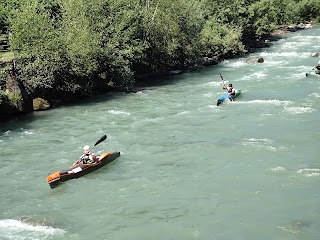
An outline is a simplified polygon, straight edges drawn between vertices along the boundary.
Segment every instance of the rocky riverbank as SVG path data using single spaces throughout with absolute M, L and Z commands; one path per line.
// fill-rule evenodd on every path
M 14 63 L 14 59 L 0 60 L 0 68 L 7 68 L 6 93 L 0 105 L 0 121 L 7 121 L 17 116 L 35 111 L 47 110 L 51 108 L 51 106 L 57 103 L 50 103 L 46 100 L 38 97 L 34 99 L 28 94 L 23 85 L 15 76 Z M 280 39 L 288 33 L 313 27 L 311 23 L 298 23 L 298 24 L 286 26 L 280 26 L 270 35 L 258 40 L 251 40 L 245 43 L 246 51 L 243 53 L 251 53 L 260 48 L 270 47 L 273 41 L 276 41 Z M 189 71 L 193 69 L 210 65 L 215 65 L 224 59 L 222 57 L 206 58 L 201 59 L 198 64 L 191 66 L 187 69 Z M 186 69 L 180 70 L 178 70 L 155 75 L 150 74 L 147 76 L 140 76 L 142 79 L 148 77 L 158 77 L 170 74 L 179 74 L 187 70 Z M 248 59 L 247 63 L 252 63 L 252 61 L 256 61 L 262 63 L 264 59 Z M 128 92 L 128 89 L 125 90 L 121 89 L 114 89 L 114 91 L 124 91 Z M 70 98 L 68 101 L 77 99 L 76 96 L 74 98 Z M 66 101 L 61 100 L 58 104 L 62 104 Z M 134 91 L 133 89 L 129 91 Z

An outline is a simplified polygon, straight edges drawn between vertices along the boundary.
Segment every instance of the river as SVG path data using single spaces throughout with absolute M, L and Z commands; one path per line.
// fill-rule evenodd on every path
M 92 99 L 46 111 L 36 112 L 0 125 L 0 200 L 0 240 L 85 240 L 89 239 L 110 240 L 165 240 L 207 239 L 226 240 L 234 239 L 285 240 L 318 240 L 320 235 L 320 164 L 319 159 L 320 79 L 314 76 L 306 77 L 305 72 L 311 69 L 320 59 L 311 57 L 311 53 L 320 52 L 320 26 L 292 33 L 268 47 L 251 54 L 226 60 L 218 65 L 191 72 L 165 78 L 135 93 L 125 94 L 108 94 Z M 45 178 L 49 173 L 68 168 L 82 153 L 82 146 L 86 144 L 92 145 L 105 133 L 109 138 L 92 149 L 97 155 L 106 151 L 121 151 L 121 156 L 107 166 L 80 178 L 68 181 L 51 190 Z M 233 102 L 226 102 L 216 107 L 216 101 L 223 93 L 220 73 L 226 83 L 233 83 L 234 87 L 242 90 L 242 94 Z M 258 64 L 248 64 L 244 61 L 250 56 L 264 58 L 265 62 Z

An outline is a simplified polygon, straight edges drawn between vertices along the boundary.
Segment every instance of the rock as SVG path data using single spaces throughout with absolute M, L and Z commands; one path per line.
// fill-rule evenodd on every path
M 50 104 L 47 100 L 40 98 L 37 98 L 33 99 L 33 107 L 34 111 L 38 111 L 47 110 L 50 108 Z
M 12 61 L 5 64 L 8 65 L 9 69 L 7 73 L 6 88 L 5 93 L 6 91 L 6 97 L 2 103 L 0 105 L 0 113 L 4 115 L 9 115 L 21 113 L 26 113 L 31 112 L 33 111 L 32 106 L 32 99 L 28 93 L 27 92 L 22 82 L 16 78 L 14 68 L 14 62 Z
M 320 54 L 318 53 L 315 53 L 311 54 L 311 57 L 316 57 L 316 58 L 320 56 Z
M 246 59 L 246 63 L 263 63 L 264 61 L 265 60 L 261 57 L 251 57 Z
M 218 58 L 216 57 L 211 57 L 213 58 L 209 57 L 204 57 L 202 63 L 203 66 L 217 65 L 219 62 Z

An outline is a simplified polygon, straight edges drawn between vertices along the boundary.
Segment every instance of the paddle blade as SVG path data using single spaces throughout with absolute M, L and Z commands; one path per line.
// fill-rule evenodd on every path
M 105 135 L 101 137 L 94 145 L 95 146 L 105 140 L 106 140 L 107 136 Z

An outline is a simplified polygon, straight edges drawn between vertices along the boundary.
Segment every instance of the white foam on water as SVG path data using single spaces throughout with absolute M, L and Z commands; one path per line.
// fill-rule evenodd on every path
M 303 169 L 300 169 L 296 172 L 307 177 L 315 177 L 320 176 L 320 168 L 307 168 Z
M 305 45 L 309 45 L 310 43 L 306 41 L 302 41 L 300 42 L 287 42 L 281 45 L 281 49 L 282 48 L 286 50 L 290 50 L 292 49 L 294 50 L 298 48 L 300 48 Z
M 229 66 L 233 67 L 234 68 L 239 68 L 245 66 L 247 63 L 244 61 L 239 60 L 235 62 L 232 62 Z
M 300 114 L 311 113 L 317 111 L 317 110 L 311 107 L 296 107 L 290 106 L 292 107 L 286 107 L 285 105 L 284 110 L 287 112 L 291 114 L 297 115 Z
M 25 222 L 13 219 L 1 219 L 0 222 L 0 240 L 2 236 L 6 238 L 5 239 L 23 240 L 44 239 L 57 235 L 63 235 L 66 231 L 58 228 L 54 228 L 50 226 L 34 225 L 26 223 Z
M 293 73 L 289 75 L 286 79 L 297 79 L 298 78 L 299 79 L 305 77 L 305 73 Z
M 317 41 L 315 40 L 320 40 L 320 36 L 314 36 L 302 35 L 304 36 L 299 35 L 298 36 L 294 36 L 293 35 L 292 40 L 299 42 L 306 42 L 314 40 Z
M 247 146 L 251 146 L 255 147 L 259 149 L 263 149 L 271 151 L 277 151 L 277 149 L 276 148 L 272 146 L 272 140 L 265 138 L 259 138 L 261 139 L 255 138 L 246 138 L 242 143 L 242 145 Z
M 109 110 L 108 112 L 115 115 L 132 115 L 130 113 L 120 110 Z
M 320 98 L 320 93 L 313 93 L 308 96 L 311 97 Z
M 284 101 L 279 100 L 275 99 L 271 99 L 269 100 L 258 100 L 242 101 L 235 101 L 235 103 L 248 104 L 258 104 L 256 105 L 260 104 L 269 105 L 284 106 L 287 106 L 291 104 L 292 104 L 291 101 L 284 100 Z
M 240 68 L 248 64 L 244 61 L 240 59 L 238 61 L 234 61 L 226 60 L 221 63 L 221 65 L 226 66 L 224 67 Z
M 266 64 L 267 63 L 273 62 L 278 63 L 284 63 L 287 61 L 283 60 L 278 60 L 278 58 L 294 58 L 292 57 L 299 59 L 297 58 L 303 59 L 310 58 L 311 52 L 306 52 L 288 51 L 282 51 L 278 52 L 271 52 L 273 53 L 268 52 L 264 52 L 260 53 L 260 56 L 264 58 Z M 275 58 L 277 59 L 277 61 L 272 59 Z
M 287 171 L 287 169 L 286 168 L 281 166 L 278 166 L 274 168 L 269 169 L 272 171 L 276 172 L 280 172 Z
M 23 133 L 25 135 L 30 135 L 34 134 L 34 131 L 30 130 L 24 130 Z
M 251 74 L 247 75 L 240 79 L 245 81 L 254 79 L 257 80 L 257 79 L 260 80 L 266 78 L 267 75 L 265 71 L 259 71 L 255 72 Z
M 9 129 L 8 131 L 4 132 L 4 136 L 9 136 L 11 132 Z
M 177 115 L 185 115 L 190 113 L 190 111 L 184 111 L 177 113 Z
M 213 97 L 217 94 L 211 93 L 207 93 L 203 95 L 206 96 L 204 97 L 211 98 Z
M 138 92 L 134 93 L 136 95 L 148 95 L 142 91 L 136 91 Z
M 268 59 L 269 60 L 265 60 L 264 64 L 268 64 L 270 66 L 274 66 L 274 65 L 278 66 L 282 66 L 287 62 L 285 61 L 280 61 Z
M 260 55 L 264 57 L 270 57 L 268 56 L 273 57 L 295 57 L 300 56 L 301 53 L 295 52 L 271 52 L 273 53 L 267 52 L 261 52 Z
M 208 82 L 202 85 L 202 86 L 206 87 L 210 86 L 208 87 L 216 87 L 223 88 L 221 87 L 222 85 L 222 81 L 220 78 L 220 80 Z

